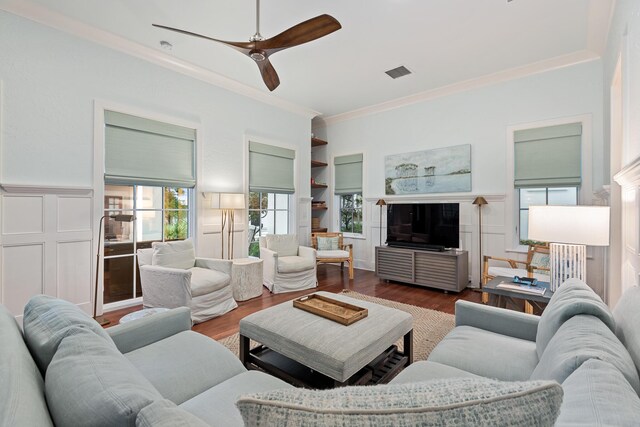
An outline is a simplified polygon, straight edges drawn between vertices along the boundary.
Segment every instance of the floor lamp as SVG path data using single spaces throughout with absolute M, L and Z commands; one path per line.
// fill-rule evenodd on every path
M 478 219 L 479 231 L 478 235 L 479 237 L 479 272 L 480 274 L 479 279 L 479 284 L 481 289 L 483 284 L 482 281 L 482 267 L 483 269 L 482 254 L 482 206 L 489 204 L 483 196 L 479 196 L 474 199 L 475 200 L 471 203 L 478 206 L 478 210 L 479 220 Z M 483 303 L 485 297 L 483 293 Z
M 609 246 L 609 230 L 610 208 L 605 206 L 529 206 L 528 238 L 539 241 L 550 242 L 550 289 L 555 292 L 564 281 L 570 278 L 578 278 L 586 283 L 586 246 Z
M 227 255 L 228 259 L 233 259 L 235 222 L 235 210 L 240 210 L 245 209 L 245 195 L 241 193 L 220 193 L 220 199 L 219 206 L 222 211 L 222 239 L 223 255 L 224 253 L 224 228 L 228 220 L 227 231 Z
M 383 206 L 386 206 L 387 204 L 385 200 L 383 199 L 379 199 L 376 203 L 376 205 L 380 207 L 380 226 L 379 230 L 380 234 L 380 246 L 382 246 L 382 220 Z
M 94 292 L 93 317 L 101 326 L 107 325 L 111 322 L 102 316 L 97 316 L 97 306 L 98 284 L 101 249 L 102 245 L 101 244 L 103 225 L 104 219 L 108 217 L 114 221 L 119 222 L 131 222 L 135 219 L 135 215 L 123 214 L 113 214 L 111 215 L 105 215 L 101 217 L 99 224 L 99 230 L 97 254 L 96 265 L 95 287 Z

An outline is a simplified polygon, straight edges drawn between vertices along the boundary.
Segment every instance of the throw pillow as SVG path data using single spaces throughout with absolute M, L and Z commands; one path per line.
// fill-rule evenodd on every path
M 152 265 L 166 267 L 170 268 L 187 269 L 194 267 L 195 263 L 195 252 L 192 240 L 190 239 L 180 241 L 164 242 L 155 242 L 152 244 L 153 250 L 152 261 Z
M 278 390 L 239 397 L 237 405 L 247 426 L 297 425 L 312 426 L 391 426 L 432 425 L 517 426 L 522 425 L 553 426 L 559 412 L 563 393 L 562 388 L 558 383 L 548 381 L 526 382 L 502 382 L 490 379 L 455 378 L 432 381 L 389 385 L 347 387 L 330 390 Z
M 317 246 L 318 246 L 317 250 L 338 250 L 339 248 L 338 243 L 339 245 L 339 237 L 317 237 Z
M 550 267 L 550 255 L 545 253 L 535 252 L 532 257 L 531 262 L 532 265 L 536 267 L 546 268 L 549 269 Z
M 615 426 L 640 426 L 640 399 L 623 375 L 609 363 L 595 359 L 587 361 L 564 381 L 562 386 L 565 393 L 556 427 L 594 425 L 597 419 L 598 425 Z

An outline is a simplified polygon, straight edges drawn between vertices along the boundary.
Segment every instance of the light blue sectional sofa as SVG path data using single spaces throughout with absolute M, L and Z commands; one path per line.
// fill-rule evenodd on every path
M 11 314 L 0 305 L 0 425 L 21 426 L 242 426 L 244 417 L 252 425 L 441 425 L 546 425 L 571 426 L 640 426 L 640 377 L 640 288 L 631 288 L 612 313 L 586 284 L 573 280 L 562 285 L 541 317 L 460 301 L 456 305 L 456 328 L 435 348 L 427 361 L 416 362 L 400 373 L 389 385 L 318 391 L 302 391 L 264 373 L 246 370 L 232 353 L 213 340 L 192 331 L 188 308 L 176 309 L 105 330 L 71 303 L 44 296 L 33 297 L 24 310 L 24 335 Z

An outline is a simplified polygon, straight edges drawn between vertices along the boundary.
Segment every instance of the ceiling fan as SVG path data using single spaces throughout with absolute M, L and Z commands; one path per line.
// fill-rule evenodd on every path
M 226 45 L 248 56 L 256 62 L 266 86 L 272 91 L 278 87 L 280 83 L 279 77 L 269 60 L 269 56 L 279 51 L 318 39 L 340 29 L 342 25 L 330 15 L 324 14 L 308 20 L 294 26 L 273 37 L 266 39 L 260 34 L 260 0 L 256 0 L 256 33 L 246 42 L 234 42 L 221 40 L 188 31 L 157 24 L 152 24 L 153 26 L 221 43 Z

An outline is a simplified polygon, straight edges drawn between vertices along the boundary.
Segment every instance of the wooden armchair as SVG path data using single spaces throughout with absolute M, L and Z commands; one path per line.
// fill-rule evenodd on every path
M 313 248 L 317 250 L 316 261 L 318 263 L 341 263 L 341 269 L 344 268 L 344 263 L 348 261 L 349 267 L 349 279 L 354 279 L 353 262 L 353 251 L 352 244 L 343 244 L 343 233 L 333 232 L 319 232 L 311 234 L 311 243 Z M 338 238 L 337 247 L 334 249 L 318 249 L 318 237 L 323 238 Z

